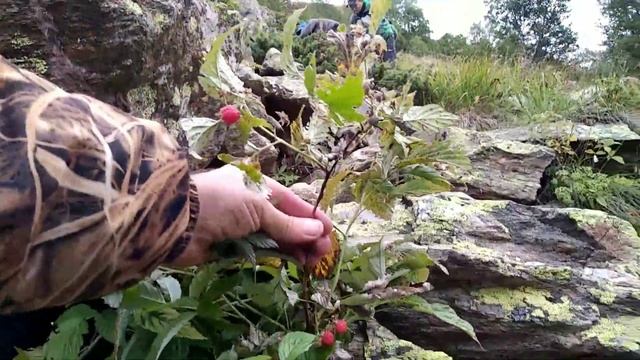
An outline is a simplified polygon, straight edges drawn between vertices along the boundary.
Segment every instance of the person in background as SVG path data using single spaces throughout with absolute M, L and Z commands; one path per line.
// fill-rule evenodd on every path
M 348 0 L 348 7 L 352 10 L 353 14 L 351 15 L 350 22 L 351 25 L 360 25 L 364 27 L 366 31 L 370 31 L 371 19 L 371 0 Z M 396 57 L 396 51 L 397 31 L 391 22 L 387 19 L 383 18 L 375 34 L 382 36 L 385 39 L 387 48 L 384 54 L 384 61 L 391 62 L 395 61 Z
M 187 154 L 161 124 L 132 116 L 91 97 L 67 92 L 46 80 L 17 67 L 0 56 L 0 213 L 0 359 L 15 346 L 16 329 L 24 325 L 19 315 L 94 299 L 133 285 L 150 274 L 159 266 L 188 267 L 214 261 L 210 250 L 216 242 L 238 239 L 259 231 L 264 232 L 277 242 L 282 252 L 296 257 L 302 264 L 313 265 L 329 250 L 332 222 L 327 216 L 274 180 L 265 178 L 271 193 L 270 198 L 246 187 L 244 173 L 232 165 L 195 174 L 189 172 Z
M 340 24 L 339 22 L 329 19 L 311 19 L 309 20 L 300 22 L 296 30 L 296 36 L 303 38 L 312 34 L 320 32 L 329 32 L 330 30 L 337 31 Z

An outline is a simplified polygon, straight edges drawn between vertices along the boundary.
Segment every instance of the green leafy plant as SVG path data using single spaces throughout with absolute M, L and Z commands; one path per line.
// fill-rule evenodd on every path
M 222 44 L 233 29 L 216 39 L 201 68 L 200 83 L 208 94 L 234 104 L 233 120 L 189 128 L 198 134 L 189 134 L 192 157 L 204 157 L 208 145 L 235 130 L 240 141 L 247 143 L 251 131 L 258 131 L 272 142 L 246 159 L 235 158 L 227 154 L 217 154 L 218 159 L 242 169 L 255 192 L 264 190 L 257 158 L 261 151 L 271 146 L 285 147 L 299 159 L 324 173 L 324 180 L 315 207 L 329 211 L 341 189 L 351 189 L 357 204 L 345 228 L 336 228 L 332 235 L 332 250 L 314 269 L 301 266 L 296 260 L 279 252 L 276 242 L 259 233 L 240 240 L 228 240 L 215 245 L 212 262 L 201 267 L 179 270 L 162 268 L 132 287 L 105 297 L 105 308 L 92 308 L 82 304 L 70 307 L 56 323 L 56 328 L 42 348 L 46 360 L 56 360 L 81 357 L 91 358 L 132 359 L 328 359 L 335 350 L 345 348 L 351 339 L 350 333 L 336 330 L 336 324 L 344 320 L 351 322 L 370 318 L 384 305 L 407 306 L 436 317 L 459 328 L 477 341 L 473 328 L 445 304 L 430 303 L 418 296 L 429 290 L 428 278 L 432 267 L 445 268 L 429 257 L 426 250 L 408 241 L 377 241 L 354 245 L 349 241 L 353 225 L 366 209 L 385 219 L 391 218 L 394 207 L 402 197 L 423 195 L 450 190 L 451 186 L 435 169 L 441 162 L 456 166 L 468 166 L 469 160 L 449 142 L 427 143 L 409 134 L 416 131 L 436 131 L 458 119 L 437 105 L 417 107 L 407 86 L 400 92 L 387 92 L 380 98 L 364 91 L 365 79 L 360 67 L 369 50 L 356 45 L 359 59 L 351 62 L 346 75 L 318 74 L 313 60 L 302 74 L 292 67 L 292 58 L 283 59 L 292 75 L 302 77 L 314 101 L 328 109 L 328 117 L 313 115 L 306 125 L 299 119 L 292 119 L 290 140 L 283 139 L 268 122 L 253 115 L 244 93 L 221 53 Z M 380 148 L 364 170 L 356 168 L 346 160 L 361 147 L 365 138 L 376 138 Z M 334 38 L 349 57 L 353 49 L 350 35 L 341 34 Z M 346 123 L 354 129 L 350 137 L 341 137 L 338 130 Z M 290 53 L 291 35 L 287 30 L 284 34 L 285 53 Z M 299 10 L 286 22 L 288 28 L 299 15 Z M 30 359 L 30 353 L 21 350 L 21 359 Z M 364 104 L 368 105 L 368 112 L 356 111 Z
M 640 180 L 632 179 L 617 175 L 610 175 L 594 172 L 591 167 L 576 167 L 558 170 L 551 183 L 552 189 L 558 200 L 567 206 L 605 211 L 628 221 L 638 230 L 640 230 Z

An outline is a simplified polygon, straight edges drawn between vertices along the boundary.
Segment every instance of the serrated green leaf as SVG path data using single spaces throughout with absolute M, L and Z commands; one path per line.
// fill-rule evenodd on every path
M 418 130 L 431 132 L 435 132 L 451 126 L 455 124 L 459 121 L 459 117 L 444 110 L 441 106 L 434 104 L 422 106 L 414 106 L 409 108 L 407 112 L 403 114 L 402 121 L 408 123 L 414 130 Z
M 451 307 L 445 304 L 437 303 L 430 303 L 421 297 L 419 296 L 410 296 L 397 302 L 400 305 L 407 305 L 414 310 L 423 313 L 434 316 L 444 322 L 454 326 L 463 331 L 479 344 L 480 344 L 472 325 L 465 320 L 461 319 Z
M 326 103 L 329 108 L 331 117 L 339 125 L 344 125 L 344 123 L 362 122 L 365 118 L 365 116 L 357 112 L 356 108 L 362 105 L 365 95 L 363 84 L 363 75 L 360 71 L 358 74 L 346 77 L 342 83 L 326 80 L 320 83 L 317 92 L 319 98 Z
M 306 7 L 294 11 L 290 17 L 286 21 L 282 35 L 283 46 L 281 60 L 282 68 L 286 75 L 298 77 L 300 75 L 294 61 L 294 57 L 292 52 L 295 30 L 299 19 L 301 15 L 306 9 Z
M 397 199 L 394 194 L 395 188 L 388 180 L 381 178 L 381 172 L 379 168 L 374 168 L 362 174 L 356 183 L 354 189 L 354 195 L 356 200 L 360 201 L 364 208 L 374 213 L 375 215 L 384 219 L 391 219 L 393 202 Z
M 193 278 L 189 286 L 189 297 L 194 298 L 199 298 L 202 293 L 206 290 L 209 284 L 212 280 L 215 274 L 213 270 L 212 266 L 204 266 L 200 268 Z
M 250 136 L 252 130 L 257 127 L 263 127 L 273 129 L 272 125 L 266 120 L 258 117 L 253 116 L 250 112 L 242 110 L 242 115 L 240 119 L 236 124 L 238 128 L 240 134 L 237 140 L 240 144 L 246 144 Z
M 291 332 L 285 336 L 279 346 L 278 350 L 279 360 L 296 360 L 300 356 L 309 350 L 316 340 L 316 336 L 315 335 L 303 332 Z
M 178 333 L 185 326 L 195 317 L 196 313 L 194 312 L 180 314 L 176 319 L 171 321 L 159 332 L 151 346 L 149 353 L 146 358 L 148 360 L 158 360 L 163 350 L 167 345 Z
M 227 38 L 240 27 L 237 25 L 217 37 L 213 42 L 210 50 L 200 68 L 199 84 L 200 84 L 210 96 L 217 96 L 217 90 L 227 91 L 231 91 L 229 85 L 225 83 L 225 79 L 221 76 L 220 67 L 220 63 L 225 61 L 221 50 Z
M 123 298 L 121 306 L 123 308 L 132 310 L 135 309 L 152 309 L 164 306 L 166 302 L 162 294 L 161 290 L 153 286 L 152 284 L 145 280 L 140 282 L 135 286 L 128 289 L 123 292 Z
M 611 159 L 619 163 L 620 164 L 625 164 L 625 163 L 624 159 L 620 156 L 613 156 Z
M 272 360 L 272 357 L 267 355 L 260 355 L 251 357 L 247 358 L 242 359 L 244 360 Z
M 304 74 L 304 80 L 305 86 L 310 96 L 314 96 L 315 92 L 317 72 L 316 65 L 316 56 L 314 51 L 311 57 L 309 64 L 306 68 Z
M 96 316 L 95 321 L 96 328 L 98 332 L 103 338 L 112 343 L 116 343 L 116 329 L 118 316 L 116 311 L 112 310 L 106 310 Z
M 45 359 L 50 360 L 65 360 L 77 357 L 83 345 L 83 336 L 88 333 L 88 324 L 87 320 L 95 317 L 98 313 L 85 304 L 80 304 L 67 309 L 56 321 L 56 328 L 50 335 L 49 340 L 45 343 L 43 347 Z

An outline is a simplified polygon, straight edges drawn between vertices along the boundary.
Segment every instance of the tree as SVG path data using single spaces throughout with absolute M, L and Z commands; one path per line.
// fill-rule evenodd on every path
M 562 60 L 577 49 L 577 41 L 576 34 L 564 23 L 568 16 L 569 11 L 568 4 L 569 0 L 533 0 L 529 1 L 513 0 L 484 0 L 488 7 L 487 19 L 491 33 L 500 48 L 500 43 L 514 44 L 520 47 L 526 55 L 536 61 L 551 60 Z
M 603 13 L 608 20 L 608 24 L 604 28 L 607 39 L 606 44 L 610 53 L 616 58 L 622 59 L 628 62 L 636 71 L 640 70 L 640 1 L 636 0 L 601 0 L 600 3 L 603 9 Z
M 417 0 L 399 0 L 394 2 L 392 9 L 389 11 L 388 16 L 389 19 L 398 31 L 398 50 L 410 50 L 410 45 L 413 38 L 417 38 L 424 42 L 428 41 L 432 32 L 422 10 L 417 4 Z

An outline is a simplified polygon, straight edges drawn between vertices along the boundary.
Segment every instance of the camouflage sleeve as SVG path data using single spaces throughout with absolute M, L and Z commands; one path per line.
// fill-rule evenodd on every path
M 23 71 L 10 64 L 0 56 L 0 200 L 0 313 L 20 312 L 67 304 L 98 297 L 131 285 L 143 278 L 161 264 L 176 258 L 189 241 L 197 213 L 197 195 L 189 175 L 186 155 L 163 127 L 155 122 L 135 118 L 91 97 L 68 93 L 29 72 Z

